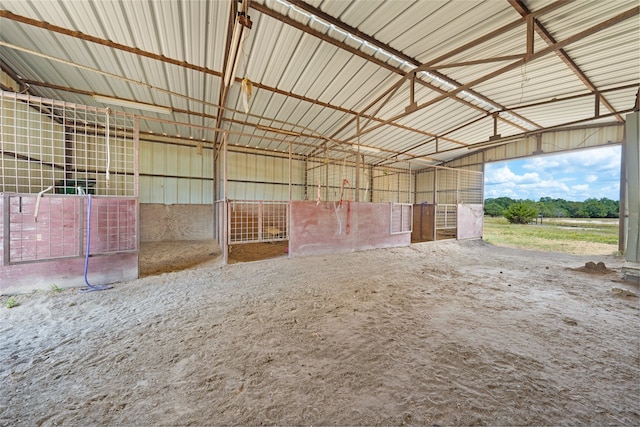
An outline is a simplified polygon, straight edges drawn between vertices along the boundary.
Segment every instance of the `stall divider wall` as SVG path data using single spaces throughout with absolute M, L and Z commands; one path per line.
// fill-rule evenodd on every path
M 411 244 L 411 235 L 410 228 L 405 232 L 391 234 L 390 203 L 334 202 L 292 201 L 290 205 L 290 220 L 289 257 L 343 253 L 370 249 L 407 246 Z
M 79 287 L 85 285 L 84 274 L 87 235 L 89 228 L 86 219 L 88 197 L 67 195 L 43 197 L 38 205 L 37 196 L 30 194 L 3 193 L 0 199 L 0 210 L 4 213 L 0 233 L 1 237 L 0 254 L 0 294 L 21 293 L 36 290 L 48 290 L 54 285 L 60 287 Z M 93 197 L 92 204 L 89 264 L 87 277 L 91 284 L 106 284 L 135 279 L 138 275 L 138 260 L 136 226 L 136 198 L 109 198 Z M 37 206 L 38 211 L 37 222 L 34 214 Z
M 92 284 L 106 284 L 138 278 L 138 261 L 137 136 L 135 116 L 112 110 L 50 100 L 12 92 L 0 91 L 0 109 L 2 146 L 0 192 L 0 294 L 21 293 L 35 290 L 85 285 L 85 260 L 87 236 L 91 235 L 87 280 Z M 92 202 L 91 218 L 86 219 L 90 194 Z

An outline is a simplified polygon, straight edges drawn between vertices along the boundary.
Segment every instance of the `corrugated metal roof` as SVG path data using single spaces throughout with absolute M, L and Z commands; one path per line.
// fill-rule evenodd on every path
M 552 0 L 481 1 L 477 0 L 366 0 L 337 1 L 323 0 L 251 0 L 248 14 L 253 24 L 240 55 L 236 78 L 248 77 L 255 85 L 246 115 L 239 82 L 226 91 L 222 80 L 237 1 L 173 0 L 128 0 L 68 2 L 64 0 L 32 1 L 0 0 L 0 52 L 4 70 L 35 95 L 101 107 L 91 95 L 97 94 L 172 108 L 170 116 L 134 109 L 139 114 L 168 121 L 141 121 L 141 131 L 211 141 L 216 125 L 234 132 L 231 143 L 271 150 L 288 150 L 289 141 L 301 144 L 295 151 L 312 154 L 325 144 L 347 148 L 355 142 L 384 150 L 379 154 L 405 161 L 416 156 L 443 161 L 474 150 L 466 146 L 485 142 L 494 132 L 493 113 L 500 112 L 496 131 L 504 137 L 564 124 L 617 121 L 633 106 L 640 81 L 638 0 L 556 2 Z M 527 61 L 526 11 L 536 14 L 533 58 Z M 595 94 L 556 102 L 545 102 L 603 90 L 599 112 L 606 117 L 595 119 Z M 438 69 L 418 69 L 415 86 L 409 80 L 414 69 L 437 60 Z M 554 51 L 548 45 L 575 38 Z M 357 138 L 356 118 L 359 114 L 363 133 Z M 391 96 L 385 96 L 397 83 L 401 87 Z M 411 106 L 411 86 L 416 104 Z

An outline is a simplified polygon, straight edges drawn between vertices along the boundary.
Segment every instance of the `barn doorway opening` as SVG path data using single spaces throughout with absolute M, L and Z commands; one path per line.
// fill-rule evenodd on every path
M 484 234 L 485 240 L 498 244 L 529 247 L 533 249 L 579 253 L 614 253 L 618 251 L 619 231 L 621 152 L 620 144 L 602 147 L 485 164 L 485 222 Z M 525 219 L 522 224 L 510 220 L 516 214 Z

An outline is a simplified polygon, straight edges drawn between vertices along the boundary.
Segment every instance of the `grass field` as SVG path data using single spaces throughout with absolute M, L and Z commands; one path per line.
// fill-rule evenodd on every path
M 484 240 L 495 245 L 574 254 L 593 254 L 610 255 L 618 252 L 618 219 L 575 219 L 571 218 L 549 219 L 544 219 L 543 224 L 520 225 L 516 224 L 511 224 L 503 217 L 498 218 L 484 217 Z

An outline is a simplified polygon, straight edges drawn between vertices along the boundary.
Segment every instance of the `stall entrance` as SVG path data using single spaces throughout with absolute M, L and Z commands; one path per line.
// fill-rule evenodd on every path
M 252 261 L 283 256 L 288 253 L 289 226 L 288 222 L 289 214 L 289 203 L 284 201 L 249 201 L 233 200 L 228 202 L 228 235 L 229 255 L 228 259 L 229 263 Z

